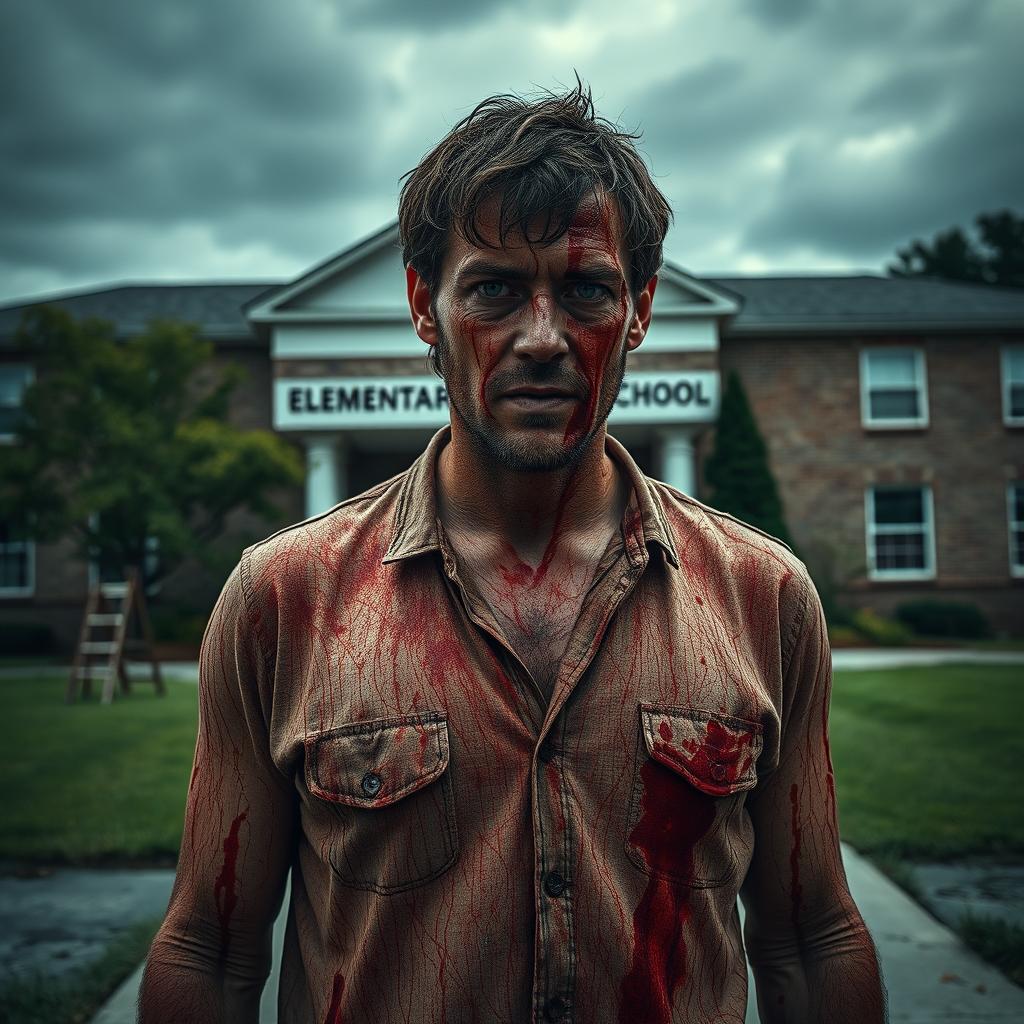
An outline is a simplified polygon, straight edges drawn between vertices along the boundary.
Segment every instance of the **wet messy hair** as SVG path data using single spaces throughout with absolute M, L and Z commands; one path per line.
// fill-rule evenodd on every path
M 532 100 L 506 93 L 485 98 L 442 139 L 404 178 L 399 201 L 399 228 L 404 264 L 412 266 L 432 290 L 437 287 L 450 233 L 455 230 L 476 246 L 487 247 L 476 222 L 481 205 L 500 193 L 499 244 L 516 232 L 534 245 L 551 244 L 565 233 L 584 199 L 603 190 L 617 200 L 629 259 L 629 287 L 635 298 L 662 264 L 662 245 L 672 214 L 667 201 L 653 181 L 634 144 L 640 137 L 595 114 L 591 91 L 577 76 L 575 89 L 563 94 L 547 92 Z M 541 226 L 540 233 L 528 234 L 528 227 L 535 219 Z

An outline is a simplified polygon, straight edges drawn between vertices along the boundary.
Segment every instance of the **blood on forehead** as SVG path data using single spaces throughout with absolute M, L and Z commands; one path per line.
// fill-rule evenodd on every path
M 568 270 L 579 271 L 586 256 L 599 253 L 605 255 L 618 270 L 623 274 L 623 264 L 620 256 L 618 240 L 620 221 L 616 204 L 608 196 L 602 195 L 581 204 L 569 226 L 568 233 Z

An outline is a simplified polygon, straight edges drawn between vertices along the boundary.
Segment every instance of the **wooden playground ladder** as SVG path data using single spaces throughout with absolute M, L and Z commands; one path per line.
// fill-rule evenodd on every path
M 152 632 L 143 590 L 139 583 L 138 574 L 133 569 L 123 583 L 98 583 L 90 589 L 66 693 L 67 704 L 76 701 L 80 688 L 82 697 L 90 697 L 92 679 L 103 679 L 102 702 L 109 705 L 113 700 L 118 679 L 123 693 L 129 693 L 131 683 L 125 663 L 125 654 L 129 652 L 142 655 L 150 662 L 152 679 L 158 695 L 164 695 L 165 691 L 153 645 Z M 129 640 L 128 629 L 133 610 L 137 614 L 142 633 L 141 641 Z

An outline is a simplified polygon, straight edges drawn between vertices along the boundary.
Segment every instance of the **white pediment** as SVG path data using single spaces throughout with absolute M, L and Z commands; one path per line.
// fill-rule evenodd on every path
M 715 317 L 734 316 L 739 310 L 739 303 L 734 296 L 710 286 L 689 274 L 677 265 L 666 261 L 661 270 L 655 295 L 654 308 L 655 316 L 706 316 Z
M 278 323 L 316 323 L 356 321 L 408 321 L 403 264 L 398 242 L 398 224 L 394 221 L 384 228 L 309 270 L 289 284 L 263 296 L 246 311 L 252 322 Z
M 377 232 L 312 268 L 287 285 L 261 296 L 247 311 L 252 322 L 282 323 L 291 322 L 316 323 L 354 321 L 408 321 L 404 272 L 398 241 L 398 221 L 393 221 Z M 661 271 L 655 299 L 655 317 L 660 318 L 721 318 L 735 315 L 740 307 L 737 299 L 730 294 L 709 286 L 674 264 L 666 262 Z

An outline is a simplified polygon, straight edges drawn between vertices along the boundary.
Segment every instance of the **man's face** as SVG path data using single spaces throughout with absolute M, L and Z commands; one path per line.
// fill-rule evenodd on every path
M 567 232 L 551 245 L 530 247 L 520 235 L 509 236 L 504 247 L 497 247 L 498 199 L 482 208 L 479 223 L 482 236 L 496 247 L 479 247 L 453 232 L 428 314 L 423 317 L 425 284 L 410 270 L 410 301 L 418 334 L 438 347 L 452 410 L 477 449 L 513 471 L 546 471 L 574 465 L 607 419 L 621 384 L 627 351 L 639 345 L 646 330 L 656 278 L 648 283 L 635 304 L 630 296 L 617 204 L 601 195 L 582 204 Z

